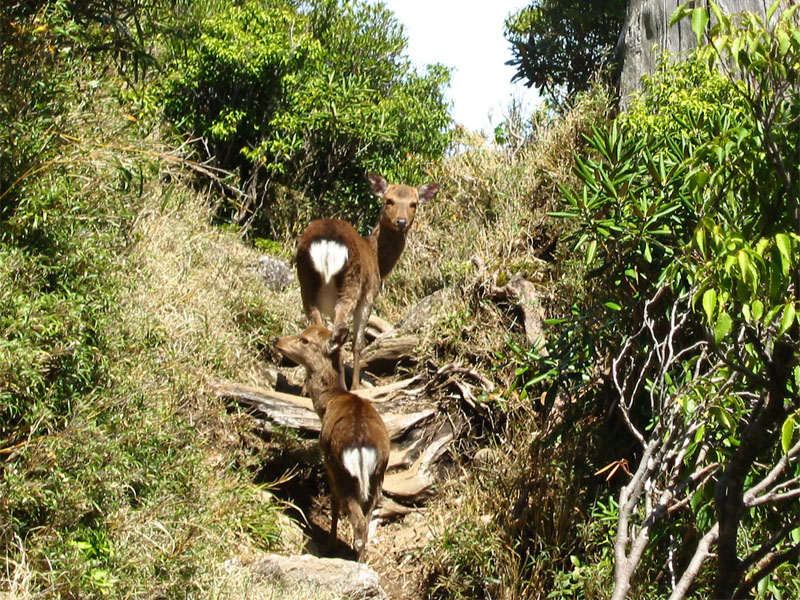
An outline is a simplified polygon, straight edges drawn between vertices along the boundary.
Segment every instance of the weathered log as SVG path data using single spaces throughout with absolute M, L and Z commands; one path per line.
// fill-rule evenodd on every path
M 393 326 L 391 323 L 381 318 L 374 314 L 372 314 L 369 319 L 366 330 L 366 335 L 368 339 L 374 339 L 392 330 Z
M 272 390 L 267 390 L 239 384 L 216 383 L 213 387 L 215 393 L 221 397 L 234 399 L 254 410 L 271 421 L 283 426 L 318 433 L 320 429 L 320 421 L 309 398 Z M 392 409 L 393 405 L 383 402 L 375 401 L 376 410 L 380 413 L 385 423 L 391 439 L 398 439 L 410 429 L 418 425 L 436 413 L 436 408 L 430 405 L 418 407 L 412 412 L 400 412 Z M 369 392 L 378 395 L 385 391 L 377 387 L 370 390 L 357 390 L 363 396 L 369 396 Z M 394 392 L 400 389 L 396 383 L 389 386 Z M 404 381 L 411 384 L 414 378 Z
M 284 393 L 273 390 L 267 390 L 244 385 L 218 382 L 212 385 L 213 392 L 220 397 L 233 399 L 261 413 L 279 425 L 305 431 L 320 432 L 320 421 L 309 398 Z
M 454 439 L 453 429 L 444 425 L 426 445 L 422 453 L 409 468 L 385 474 L 383 489 L 385 494 L 415 503 L 427 498 L 436 479 L 436 475 L 434 471 L 434 465 L 445 452 L 448 444 Z
M 412 385 L 422 380 L 422 375 L 416 375 L 416 376 L 380 386 L 368 388 L 360 388 L 354 392 L 358 395 L 369 400 L 374 403 L 386 402 L 395 399 L 400 391 L 409 395 L 418 395 L 419 390 L 410 390 Z
M 683 20 L 671 26 L 669 25 L 672 14 L 683 0 L 629 0 L 625 22 L 617 46 L 617 62 L 622 65 L 619 84 L 619 94 L 622 107 L 626 107 L 630 101 L 630 94 L 635 91 L 641 89 L 642 75 L 653 74 L 665 49 L 672 57 L 687 53 L 697 46 L 697 38 L 691 30 L 691 22 Z M 763 0 L 728 0 L 720 5 L 729 14 L 745 11 L 752 12 L 764 19 L 770 3 Z M 708 3 L 702 3 L 707 9 Z M 792 3 L 784 3 L 787 7 Z
M 407 364 L 415 362 L 415 351 L 419 344 L 419 337 L 411 335 L 399 335 L 393 332 L 381 335 L 364 350 L 361 357 L 361 363 L 373 373 L 391 370 L 398 364 Z
M 521 275 L 515 275 L 502 287 L 494 287 L 492 291 L 493 300 L 505 300 L 517 307 L 522 318 L 522 322 L 528 344 L 533 345 L 541 342 L 544 336 L 543 332 L 545 315 L 540 296 L 534 284 Z
M 455 364 L 448 364 L 431 373 L 424 371 L 413 377 L 370 388 L 363 388 L 354 392 L 371 401 L 384 420 L 392 442 L 388 468 L 383 488 L 387 498 L 408 504 L 418 504 L 429 496 L 437 479 L 438 466 L 450 442 L 455 438 L 454 421 L 445 417 L 433 399 L 459 398 L 475 410 L 484 408 L 477 398 L 480 393 L 493 391 L 494 386 L 491 381 L 475 370 Z M 219 381 L 212 387 L 218 396 L 234 400 L 247 407 L 265 424 L 268 431 L 270 423 L 318 434 L 320 428 L 320 421 L 309 398 L 279 391 Z M 404 511 L 403 506 L 387 502 L 383 517 L 402 515 Z M 386 338 L 395 335 L 391 331 Z

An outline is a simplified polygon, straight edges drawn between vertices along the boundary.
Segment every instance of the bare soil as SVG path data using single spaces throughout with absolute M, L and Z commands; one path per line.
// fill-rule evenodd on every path
M 423 552 L 430 539 L 430 534 L 422 507 L 406 515 L 386 521 L 375 519 L 371 522 L 366 564 L 378 573 L 383 588 L 392 600 L 422 600 L 425 596 L 426 567 L 423 558 Z M 308 532 L 311 536 L 307 548 L 310 553 L 320 556 L 334 556 L 340 558 L 355 559 L 355 554 L 351 549 L 352 531 L 346 519 L 340 518 L 337 547 L 331 551 L 326 547 L 330 525 L 330 504 L 328 496 L 316 496 L 309 518 L 311 525 Z

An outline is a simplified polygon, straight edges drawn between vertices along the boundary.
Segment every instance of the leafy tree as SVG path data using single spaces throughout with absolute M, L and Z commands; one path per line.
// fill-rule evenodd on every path
M 336 214 L 362 221 L 375 215 L 364 177 L 366 170 L 379 171 L 394 179 L 419 180 L 427 163 L 440 157 L 447 146 L 449 117 L 443 91 L 450 78 L 443 66 L 432 66 L 424 76 L 416 73 L 403 53 L 406 44 L 401 27 L 386 6 L 358 1 L 316 0 L 304 4 L 274 0 L 249 2 L 225 9 L 203 21 L 198 41 L 177 64 L 165 95 L 167 113 L 181 128 L 203 139 L 219 167 L 237 170 L 246 194 L 232 215 L 237 223 L 254 223 L 271 234 L 290 231 L 312 214 Z M 292 189 L 293 202 L 279 201 L 285 189 Z
M 523 80 L 528 87 L 534 86 L 558 105 L 564 96 L 571 97 L 577 92 L 588 88 L 591 77 L 607 64 L 611 50 L 616 43 L 623 24 L 628 0 L 595 0 L 577 3 L 560 0 L 535 0 L 530 5 L 511 16 L 506 20 L 506 38 L 511 42 L 514 58 L 506 63 L 518 69 L 513 80 Z
M 797 595 L 797 558 L 800 553 L 800 427 L 800 323 L 798 316 L 800 221 L 800 125 L 800 24 L 796 7 L 778 0 L 768 11 L 769 27 L 752 13 L 730 17 L 711 4 L 710 9 L 681 7 L 672 19 L 691 18 L 693 31 L 705 42 L 691 62 L 673 65 L 665 61 L 658 73 L 645 81 L 645 94 L 607 131 L 596 129 L 588 140 L 594 152 L 575 163 L 583 188 L 565 193 L 569 209 L 561 214 L 580 221 L 576 246 L 583 249 L 595 283 L 590 296 L 580 299 L 580 322 L 598 324 L 588 342 L 596 354 L 610 356 L 608 378 L 616 410 L 639 447 L 630 481 L 620 489 L 617 507 L 614 598 L 654 591 L 646 585 L 659 585 L 658 594 L 676 599 L 703 588 L 714 598 L 744 597 L 757 589 L 764 596 Z M 556 371 L 564 386 L 586 374 Z M 575 346 L 565 351 L 583 358 L 585 346 Z

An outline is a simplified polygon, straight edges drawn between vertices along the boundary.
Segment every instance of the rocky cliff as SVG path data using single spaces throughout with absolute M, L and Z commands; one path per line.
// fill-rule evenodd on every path
M 623 106 L 628 95 L 639 87 L 641 75 L 652 72 L 662 51 L 667 50 L 675 56 L 696 46 L 696 39 L 689 22 L 685 20 L 670 27 L 670 17 L 683 0 L 630 0 L 625 23 L 619 40 L 617 52 L 622 64 L 619 87 Z M 738 12 L 751 11 L 764 16 L 770 3 L 768 0 L 718 0 L 718 4 L 723 11 L 729 14 Z M 708 5 L 708 0 L 695 0 L 696 5 Z

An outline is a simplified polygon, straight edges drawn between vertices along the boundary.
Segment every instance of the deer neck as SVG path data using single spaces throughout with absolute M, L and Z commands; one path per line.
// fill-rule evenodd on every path
M 335 392 L 342 391 L 339 385 L 339 380 L 337 371 L 331 367 L 327 367 L 313 372 L 307 370 L 307 377 L 305 385 L 306 389 L 312 400 L 315 410 L 322 420 L 327 408 L 328 402 Z
M 404 249 L 406 240 L 405 234 L 389 227 L 384 227 L 379 223 L 373 230 L 368 239 L 377 255 L 380 274 L 382 280 L 392 271 Z

